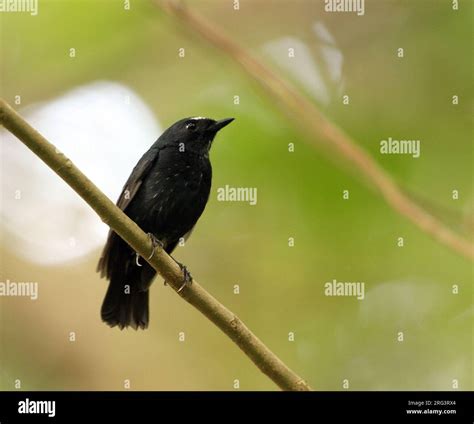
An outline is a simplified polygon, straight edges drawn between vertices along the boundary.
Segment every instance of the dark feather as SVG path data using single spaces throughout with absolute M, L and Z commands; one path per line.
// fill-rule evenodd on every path
M 127 207 L 135 196 L 153 165 L 159 157 L 159 148 L 154 144 L 142 157 L 134 168 L 134 169 L 124 186 L 116 204 L 123 211 L 125 211 Z M 118 237 L 114 231 L 109 230 L 107 240 L 98 263 L 96 271 L 100 273 L 101 278 L 105 277 L 110 278 L 110 272 L 108 271 L 111 246 Z

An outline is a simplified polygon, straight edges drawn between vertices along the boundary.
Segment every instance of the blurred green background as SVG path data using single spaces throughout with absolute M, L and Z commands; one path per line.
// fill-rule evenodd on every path
M 236 117 L 236 121 L 218 136 L 212 151 L 214 175 L 210 201 L 189 242 L 174 252 L 201 284 L 240 317 L 280 358 L 318 390 L 343 390 L 343 379 L 349 380 L 350 390 L 452 390 L 456 379 L 459 389 L 472 390 L 473 313 L 472 264 L 414 227 L 344 167 L 304 141 L 300 132 L 265 93 L 224 54 L 213 48 L 147 1 L 131 1 L 128 11 L 122 1 L 39 1 L 39 14 L 1 13 L 1 96 L 11 103 L 21 91 L 22 107 L 53 99 L 71 89 L 97 80 L 118 82 L 129 87 L 150 107 L 163 129 L 185 116 Z M 280 75 L 293 83 L 375 158 L 394 178 L 432 213 L 472 241 L 473 220 L 472 145 L 472 1 L 460 1 L 459 11 L 453 11 L 449 0 L 366 1 L 363 18 L 350 13 L 324 13 L 323 1 L 240 1 L 240 10 L 234 10 L 232 1 L 188 1 L 189 4 Z M 0 281 L 39 281 L 39 300 L 9 297 L 0 298 L 0 389 L 13 391 L 16 378 L 28 390 L 124 390 L 124 380 L 130 379 L 132 390 L 234 390 L 234 380 L 239 379 L 241 390 L 272 390 L 276 388 L 219 330 L 157 279 L 151 289 L 151 328 L 140 332 L 110 329 L 100 321 L 99 310 L 107 284 L 94 272 L 100 249 L 76 260 L 48 266 L 28 261 L 11 248 L 7 229 L 1 228 Z M 287 49 L 274 41 L 299 39 L 308 60 L 324 65 L 324 46 L 330 44 L 342 58 L 339 75 L 320 72 L 326 95 L 319 95 L 303 77 L 281 64 Z M 421 139 L 421 157 L 380 155 L 378 142 L 386 137 Z M 324 296 L 325 281 L 365 281 L 365 300 Z M 258 188 L 258 204 L 217 202 L 216 189 L 226 185 Z M 323 25 L 334 40 L 330 42 L 316 35 L 315 24 Z M 112 150 L 104 162 L 112 161 L 121 152 Z M 342 200 L 342 190 L 350 190 L 350 200 Z M 404 47 L 405 58 L 397 58 L 397 48 Z M 342 105 L 343 94 L 350 95 L 350 105 Z M 460 199 L 452 200 L 452 189 L 459 189 Z M 178 48 L 186 48 L 186 58 L 178 57 Z M 397 237 L 405 238 L 405 247 L 397 247 Z M 70 59 L 69 48 L 76 47 L 77 57 Z M 452 284 L 459 284 L 459 295 L 452 294 Z M 459 105 L 452 105 L 452 95 L 459 95 Z M 295 247 L 288 247 L 288 237 L 295 237 Z M 76 342 L 69 342 L 69 332 L 76 332 Z M 288 153 L 289 142 L 295 143 L 295 153 Z M 397 341 L 398 331 L 404 332 L 404 342 Z M 14 195 L 2 189 L 2 199 Z M 240 294 L 234 294 L 234 284 L 240 285 Z M 240 104 L 234 104 L 234 95 L 240 95 Z M 185 332 L 185 341 L 179 341 L 179 332 Z M 56 210 L 58 216 L 69 211 Z

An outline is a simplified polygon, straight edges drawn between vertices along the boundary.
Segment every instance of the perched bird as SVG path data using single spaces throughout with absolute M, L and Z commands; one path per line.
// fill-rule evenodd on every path
M 199 116 L 180 120 L 167 129 L 141 158 L 128 179 L 116 204 L 145 232 L 170 255 L 181 238 L 187 239 L 204 209 L 210 194 L 212 171 L 209 154 L 213 139 L 218 131 L 233 121 L 233 117 L 217 121 Z M 149 321 L 149 289 L 156 272 L 145 260 L 140 261 L 131 247 L 111 230 L 97 267 L 98 271 L 110 281 L 101 310 L 102 320 L 112 327 L 117 326 L 121 329 L 127 327 L 146 329 Z M 180 263 L 185 276 L 190 276 Z

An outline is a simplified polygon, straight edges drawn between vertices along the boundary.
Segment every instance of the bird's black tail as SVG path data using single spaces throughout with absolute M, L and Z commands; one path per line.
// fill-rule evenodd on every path
M 149 319 L 149 290 L 139 290 L 136 284 L 130 285 L 124 284 L 120 284 L 114 281 L 110 281 L 108 289 L 102 305 L 101 312 L 102 320 L 112 327 L 117 326 L 121 329 L 128 327 L 144 329 L 148 327 Z
M 156 272 L 145 260 L 140 266 L 136 263 L 135 254 L 127 244 L 115 233 L 111 231 L 97 268 L 102 277 L 109 279 L 109 285 L 101 309 L 102 320 L 112 327 L 117 326 L 121 329 L 128 327 L 144 329 L 148 327 L 149 319 L 149 289 Z

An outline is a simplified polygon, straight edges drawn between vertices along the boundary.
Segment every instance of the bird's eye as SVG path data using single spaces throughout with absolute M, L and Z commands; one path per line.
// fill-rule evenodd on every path
M 186 124 L 186 128 L 191 131 L 194 131 L 196 128 L 196 124 L 194 122 L 190 122 Z

